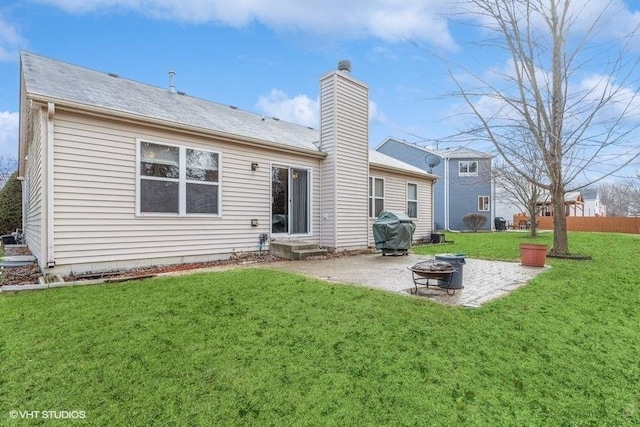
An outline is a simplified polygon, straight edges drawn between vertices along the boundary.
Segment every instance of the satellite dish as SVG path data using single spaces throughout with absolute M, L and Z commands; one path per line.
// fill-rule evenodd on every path
M 440 157 L 434 154 L 430 154 L 425 157 L 425 162 L 427 165 L 429 169 L 429 173 L 432 173 L 433 168 L 438 165 L 439 165 L 441 161 Z

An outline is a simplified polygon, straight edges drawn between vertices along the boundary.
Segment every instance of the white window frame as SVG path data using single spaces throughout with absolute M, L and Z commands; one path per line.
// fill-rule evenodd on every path
M 490 196 L 478 196 L 478 211 L 482 212 L 486 212 L 490 211 Z
M 411 218 L 418 218 L 418 184 L 416 183 L 412 183 L 408 182 L 407 185 L 407 195 L 406 193 L 407 203 L 406 209 L 407 215 Z M 413 216 L 409 215 L 409 204 L 411 203 L 415 203 L 415 216 Z M 410 197 L 410 193 L 409 189 L 411 185 L 415 187 L 415 199 L 411 199 Z
M 460 161 L 458 162 L 458 166 L 459 176 L 463 177 L 464 176 L 477 176 L 478 174 L 478 170 L 479 166 L 478 161 L 474 160 L 472 161 Z M 475 172 L 470 172 L 471 166 L 473 164 L 475 164 Z
M 222 153 L 218 151 L 214 150 L 168 142 L 140 138 L 136 138 L 136 212 L 136 216 L 187 217 L 222 217 Z M 178 148 L 179 152 L 179 178 L 176 179 L 164 178 L 160 180 L 178 182 L 179 187 L 178 191 L 179 205 L 178 213 L 162 212 L 143 212 L 141 209 L 141 179 L 147 179 L 154 180 L 154 177 L 148 177 L 140 175 L 140 166 L 142 159 L 141 147 L 143 143 L 148 143 Z M 187 180 L 186 175 L 187 164 L 186 163 L 186 152 L 188 149 L 213 153 L 217 155 L 218 159 L 218 178 L 217 182 L 204 182 Z M 217 197 L 217 213 L 187 213 L 187 205 L 186 200 L 187 184 L 198 184 L 218 186 Z
M 382 208 L 381 212 L 385 210 L 385 179 L 383 178 L 373 176 L 369 176 L 369 218 L 378 218 L 375 214 L 375 204 L 376 200 L 382 200 Z M 375 196 L 375 184 L 376 180 L 380 180 L 382 183 L 382 196 Z

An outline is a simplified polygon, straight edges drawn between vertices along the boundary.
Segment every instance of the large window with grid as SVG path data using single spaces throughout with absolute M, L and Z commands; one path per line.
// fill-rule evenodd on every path
M 137 210 L 139 214 L 163 214 L 184 215 L 197 214 L 220 215 L 220 153 L 212 151 L 146 141 L 138 141 L 138 165 Z

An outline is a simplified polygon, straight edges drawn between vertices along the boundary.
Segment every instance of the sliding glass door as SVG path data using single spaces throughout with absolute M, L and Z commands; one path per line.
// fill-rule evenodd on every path
M 271 214 L 272 221 L 271 228 L 272 234 L 308 234 L 310 230 L 310 171 L 306 169 L 280 166 L 273 166 L 272 171 L 271 194 L 272 199 Z

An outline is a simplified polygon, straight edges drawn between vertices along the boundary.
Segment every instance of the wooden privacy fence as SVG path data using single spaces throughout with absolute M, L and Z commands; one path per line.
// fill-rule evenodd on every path
M 619 233 L 640 234 L 640 217 L 595 217 L 567 216 L 567 231 L 606 232 Z M 537 217 L 538 229 L 543 230 L 553 230 L 553 217 L 547 216 Z M 517 215 L 514 218 L 514 224 L 517 225 L 519 220 L 525 218 Z

